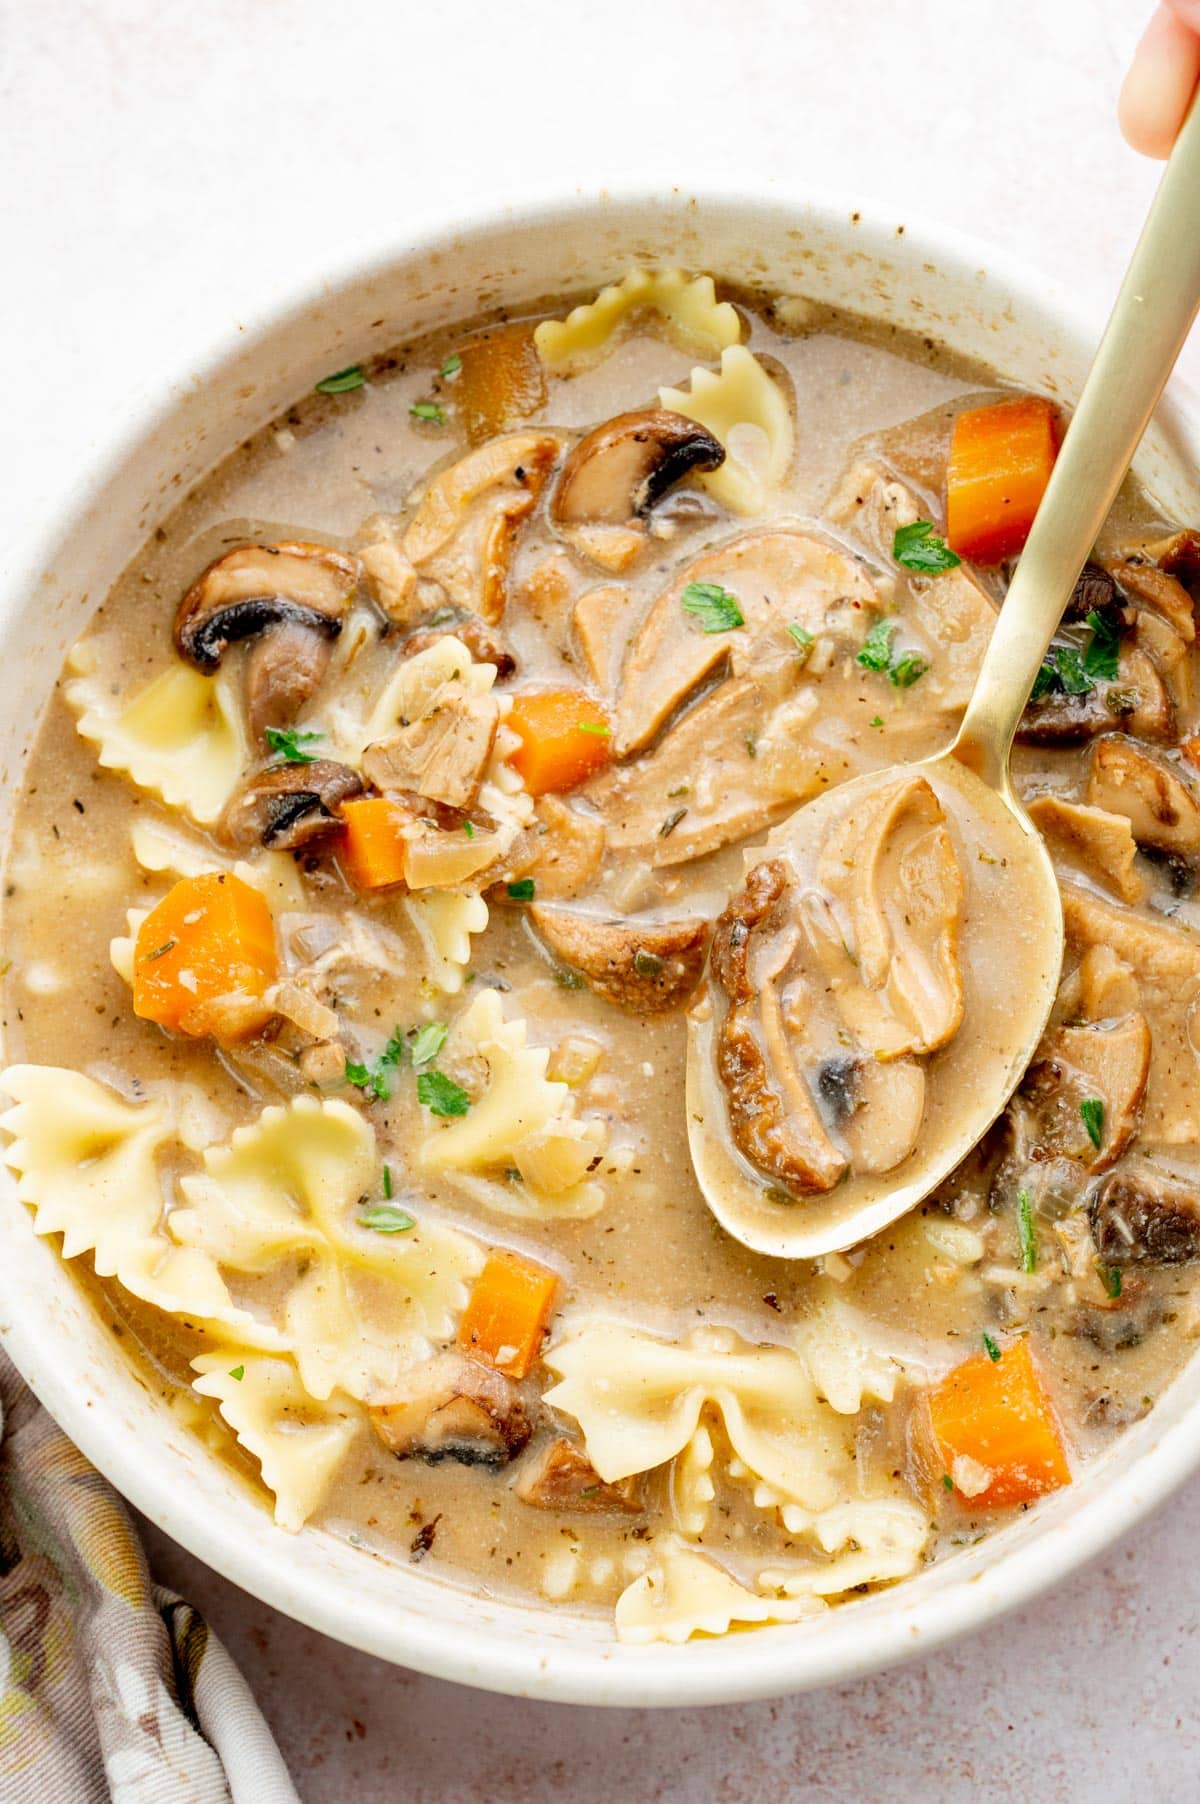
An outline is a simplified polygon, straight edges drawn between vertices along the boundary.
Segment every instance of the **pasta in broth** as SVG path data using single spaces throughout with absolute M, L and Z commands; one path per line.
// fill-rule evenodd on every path
M 799 301 L 722 290 L 707 276 L 641 270 L 543 318 L 477 322 L 336 376 L 211 474 L 145 545 L 73 651 L 32 756 L 9 859 L 6 914 L 7 1158 L 23 1198 L 172 1403 L 265 1494 L 285 1531 L 311 1524 L 463 1584 L 607 1612 L 620 1639 L 641 1643 L 805 1617 L 907 1575 L 1058 1488 L 1152 1401 L 1191 1351 L 1200 1104 L 1191 1015 L 1200 980 L 1193 605 L 1200 541 L 1127 496 L 1080 582 L 1022 725 L 1016 777 L 1061 871 L 1070 948 L 1053 1020 L 1020 1092 L 986 1143 L 923 1208 L 849 1255 L 801 1266 L 759 1258 L 722 1236 L 691 1181 L 683 1117 L 684 1010 L 713 959 L 729 1008 L 723 1068 L 731 1146 L 796 1208 L 850 1165 L 885 1173 L 913 1142 L 927 1068 L 953 1084 L 959 884 L 928 797 L 913 789 L 871 823 L 874 915 L 831 850 L 796 906 L 754 849 L 789 811 L 834 783 L 939 749 L 961 712 L 1058 437 L 1054 409 L 922 344 Z M 1024 470 L 1016 508 L 1001 473 Z

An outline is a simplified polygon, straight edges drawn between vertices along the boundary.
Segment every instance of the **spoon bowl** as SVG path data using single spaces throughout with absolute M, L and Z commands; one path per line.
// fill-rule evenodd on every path
M 1014 735 L 1047 651 L 1200 306 L 1200 102 L 1193 103 L 1164 173 L 999 615 L 955 742 L 935 760 L 870 774 L 823 794 L 773 831 L 764 850 L 781 855 L 802 877 L 837 824 L 878 787 L 920 772 L 941 802 L 963 880 L 961 1011 L 924 1066 L 926 1105 L 907 1154 L 882 1173 L 851 1172 L 831 1189 L 776 1187 L 734 1149 L 715 1059 L 722 1003 L 712 978 L 690 1013 L 686 1095 L 689 1143 L 698 1183 L 714 1215 L 733 1236 L 758 1252 L 809 1259 L 854 1245 L 906 1213 L 959 1165 L 1003 1110 L 1038 1044 L 1055 1000 L 1063 952 L 1062 902 L 1048 853 L 1012 792 L 1008 762 Z M 822 1113 L 798 1072 L 769 1101 L 779 1113 Z M 803 1174 L 824 1185 L 849 1165 L 827 1139 L 825 1168 Z M 754 1057 L 766 1065 L 764 1013 L 759 1005 Z M 788 1035 L 781 1004 L 770 1016 L 777 1041 Z M 956 1065 L 954 1084 L 938 1084 L 938 1061 Z M 865 1068 L 871 1041 L 858 1040 L 857 1072 Z M 844 956 L 857 965 L 857 949 L 844 940 Z M 763 987 L 746 962 L 753 995 Z
M 1053 1005 L 1063 954 L 1063 917 L 1057 880 L 1045 845 L 1006 784 L 999 790 L 985 783 L 951 750 L 903 769 L 927 780 L 944 812 L 964 881 L 962 931 L 963 1025 L 948 1046 L 928 1059 L 928 1100 L 917 1146 L 897 1167 L 884 1173 L 851 1175 L 830 1191 L 800 1198 L 772 1187 L 739 1153 L 730 1140 L 724 1094 L 715 1069 L 714 1043 L 723 1007 L 709 987 L 689 1016 L 686 1098 L 690 1147 L 698 1181 L 717 1220 L 734 1237 L 757 1252 L 779 1257 L 809 1259 L 853 1246 L 903 1215 L 962 1162 L 1005 1106 L 1033 1057 Z M 870 773 L 821 795 L 783 823 L 747 859 L 782 858 L 798 870 L 812 865 L 814 853 L 842 818 L 898 776 L 893 768 Z M 954 1060 L 955 1084 L 939 1083 L 939 1062 Z

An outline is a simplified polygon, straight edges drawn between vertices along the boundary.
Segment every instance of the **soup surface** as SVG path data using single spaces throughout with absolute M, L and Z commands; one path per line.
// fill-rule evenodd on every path
M 1019 984 L 1020 921 L 987 919 L 986 849 L 919 779 L 902 779 L 799 870 L 762 842 L 798 805 L 849 777 L 936 752 L 952 737 L 1059 437 L 1053 409 L 925 345 L 788 298 L 717 292 L 709 279 L 636 272 L 583 307 L 471 324 L 335 376 L 219 466 L 153 533 L 71 654 L 29 763 L 6 875 L 7 1156 L 27 1201 L 155 1385 L 291 1530 L 310 1523 L 464 1585 L 606 1613 L 624 1640 L 668 1640 L 812 1614 L 975 1540 L 1061 1486 L 1151 1404 L 1193 1348 L 1200 1092 L 1192 1013 L 1200 984 L 1194 612 L 1200 541 L 1128 495 L 1085 571 L 1024 718 L 1014 769 L 1062 877 L 1069 950 L 1051 1025 L 1015 1100 L 982 1147 L 927 1203 L 871 1242 L 812 1264 L 754 1256 L 715 1225 L 692 1179 L 683 1109 L 686 1008 L 715 1011 L 715 1122 L 742 1174 L 789 1211 L 865 1172 L 886 1181 L 968 1081 L 972 983 Z

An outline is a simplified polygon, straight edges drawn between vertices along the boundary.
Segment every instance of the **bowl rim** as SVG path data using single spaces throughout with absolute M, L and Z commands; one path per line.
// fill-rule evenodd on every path
M 0 1260 L 0 1342 L 53 1418 L 125 1499 L 192 1554 L 258 1599 L 336 1640 L 431 1676 L 546 1701 L 652 1707 L 750 1701 L 851 1680 L 925 1653 L 1007 1614 L 1094 1558 L 1170 1496 L 1200 1464 L 1200 1436 L 1190 1431 L 1195 1405 L 1165 1425 L 1060 1527 L 1051 1521 L 974 1575 L 961 1553 L 946 1564 L 964 1572 L 868 1624 L 869 1599 L 829 1612 L 819 1634 L 784 1639 L 772 1628 L 677 1646 L 623 1646 L 582 1637 L 541 1645 L 533 1634 L 494 1634 L 481 1623 L 476 1646 L 438 1621 L 437 1611 L 407 1612 L 398 1620 L 365 1621 L 331 1577 L 297 1575 L 277 1534 L 238 1538 L 155 1463 L 131 1459 L 127 1429 L 80 1398 L 62 1361 L 56 1363 L 37 1333 L 38 1303 L 11 1284 Z M 836 227 L 861 226 L 864 245 L 895 232 L 896 209 L 826 192 L 785 188 L 775 181 L 753 195 L 739 182 L 715 180 L 685 191 L 632 181 L 595 190 L 529 189 L 519 202 L 482 199 L 462 214 L 421 216 L 382 249 L 360 252 L 244 316 L 239 327 L 217 330 L 170 391 L 133 386 L 106 436 L 89 446 L 79 474 L 33 535 L 29 551 L 4 586 L 28 599 L 58 546 L 94 505 L 123 459 L 173 417 L 185 388 L 220 380 L 229 364 L 315 306 L 422 254 L 453 254 L 464 238 L 501 227 L 515 232 L 592 212 L 684 207 L 701 223 L 706 210 L 736 206 Z M 955 273 L 980 272 L 1052 324 L 1064 342 L 1079 348 L 1097 341 L 1096 323 L 1059 284 L 1006 252 L 905 209 L 902 222 L 909 241 Z M 1200 461 L 1199 402 L 1176 377 L 1157 416 Z

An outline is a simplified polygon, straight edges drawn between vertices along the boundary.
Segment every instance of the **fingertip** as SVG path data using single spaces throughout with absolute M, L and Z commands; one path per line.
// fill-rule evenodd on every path
M 1118 103 L 1118 120 L 1123 134 L 1134 149 L 1147 156 L 1162 159 L 1168 156 L 1200 77 L 1200 38 L 1168 8 L 1161 5 L 1146 28 L 1122 87 Z

